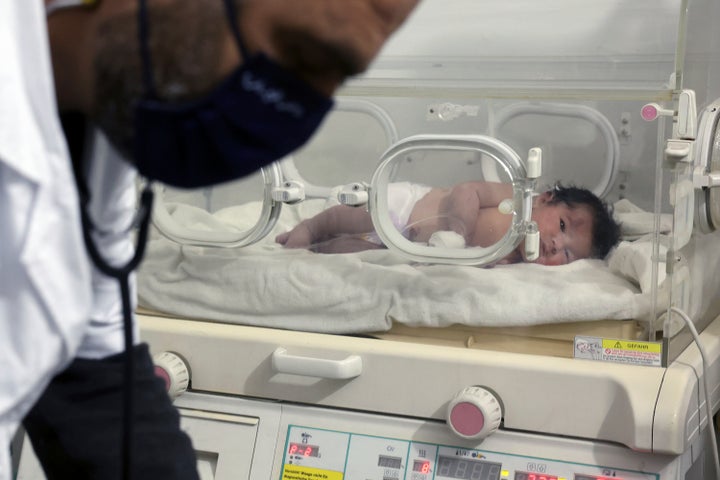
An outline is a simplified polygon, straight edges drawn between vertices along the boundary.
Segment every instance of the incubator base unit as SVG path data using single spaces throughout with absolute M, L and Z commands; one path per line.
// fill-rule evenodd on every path
M 171 357 L 163 363 L 169 375 L 180 378 L 191 373 L 188 386 L 174 391 L 184 427 L 198 452 L 198 468 L 203 479 L 297 480 L 302 479 L 354 480 L 706 480 L 714 476 L 702 380 L 704 374 L 716 378 L 720 367 L 720 317 L 700 335 L 710 370 L 704 370 L 698 349 L 692 344 L 667 368 L 501 352 L 473 351 L 439 345 L 432 347 L 395 341 L 316 334 L 139 315 L 143 338 L 151 344 L 157 357 Z M 23 449 L 18 480 L 43 479 L 30 448 Z M 713 406 L 718 402 L 715 390 L 710 397 Z M 170 378 L 169 385 L 184 385 Z
M 198 470 L 201 480 L 297 480 L 316 479 L 339 480 L 703 480 L 709 454 L 699 442 L 682 455 L 657 455 L 633 451 L 617 444 L 521 432 L 501 431 L 479 444 L 460 440 L 449 431 L 444 422 L 374 414 L 203 393 L 186 393 L 176 403 L 182 415 L 182 427 L 191 437 L 197 453 Z M 42 480 L 44 476 L 30 448 L 23 452 L 18 480 Z
M 499 432 L 480 444 L 459 441 L 442 422 L 370 414 L 366 413 L 203 394 L 189 394 L 178 401 L 183 417 L 183 425 L 190 434 L 199 453 L 198 464 L 202 479 L 261 479 L 284 480 L 307 479 L 350 480 L 560 480 L 658 480 L 673 479 L 698 480 L 705 478 L 687 470 L 699 470 L 705 454 L 696 452 L 700 445 L 680 456 L 643 454 L 614 444 L 517 432 Z

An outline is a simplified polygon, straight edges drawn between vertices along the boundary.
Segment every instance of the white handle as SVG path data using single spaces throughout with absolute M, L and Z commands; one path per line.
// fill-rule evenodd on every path
M 285 181 L 281 187 L 274 187 L 271 191 L 271 198 L 277 202 L 292 204 L 305 200 L 306 195 L 304 186 L 301 182 L 293 181 Z
M 351 355 L 342 360 L 331 360 L 289 355 L 284 347 L 279 347 L 272 353 L 272 365 L 274 372 L 331 379 L 348 379 L 356 377 L 360 375 L 362 371 L 362 358 L 357 355 Z
M 357 182 L 342 187 L 337 196 L 339 203 L 351 206 L 358 206 L 367 204 L 369 197 L 367 189 L 367 185 Z

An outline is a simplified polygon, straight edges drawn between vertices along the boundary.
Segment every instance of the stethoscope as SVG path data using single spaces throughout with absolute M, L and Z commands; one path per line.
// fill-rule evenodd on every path
M 130 285 L 130 275 L 138 266 L 142 260 L 145 252 L 147 242 L 154 195 L 150 182 L 147 182 L 140 195 L 139 206 L 131 226 L 128 230 L 137 228 L 137 235 L 135 251 L 131 259 L 121 266 L 112 266 L 103 258 L 92 237 L 92 233 L 100 230 L 94 225 L 89 213 L 90 196 L 86 188 L 81 197 L 80 210 L 84 242 L 89 255 L 96 268 L 106 276 L 116 279 L 120 287 L 122 307 L 124 347 L 123 380 L 124 384 L 122 402 L 123 413 L 122 440 L 122 479 L 131 479 L 130 470 L 132 463 L 131 449 L 133 430 L 133 391 L 134 369 L 135 364 L 132 352 L 133 344 L 133 316 Z M 77 178 L 78 185 L 86 185 L 83 178 Z

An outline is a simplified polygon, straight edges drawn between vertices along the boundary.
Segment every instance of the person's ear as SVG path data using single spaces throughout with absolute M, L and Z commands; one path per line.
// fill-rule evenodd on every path
M 540 194 L 536 197 L 534 201 L 535 205 L 543 205 L 549 203 L 552 199 L 554 194 L 550 191 L 543 192 L 545 193 Z

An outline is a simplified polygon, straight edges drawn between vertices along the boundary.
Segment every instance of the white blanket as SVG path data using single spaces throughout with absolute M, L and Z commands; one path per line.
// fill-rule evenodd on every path
M 606 319 L 640 319 L 650 312 L 647 288 L 647 262 L 632 258 L 646 253 L 634 243 L 623 242 L 614 254 L 625 256 L 613 270 L 602 260 L 580 260 L 564 266 L 549 267 L 532 264 L 518 264 L 486 268 L 440 265 L 421 265 L 410 262 L 387 250 L 374 250 L 350 254 L 328 255 L 285 249 L 274 243 L 274 236 L 322 208 L 322 201 L 309 201 L 294 207 L 284 207 L 278 226 L 261 243 L 241 249 L 208 248 L 179 245 L 154 232 L 138 280 L 141 306 L 180 316 L 259 326 L 328 333 L 352 333 L 386 331 L 394 321 L 413 326 L 440 327 L 456 324 L 479 326 L 521 326 Z M 188 206 L 174 206 L 171 212 L 175 219 L 200 230 L 220 220 L 247 229 L 257 219 L 258 204 L 248 204 L 218 212 L 213 216 Z

